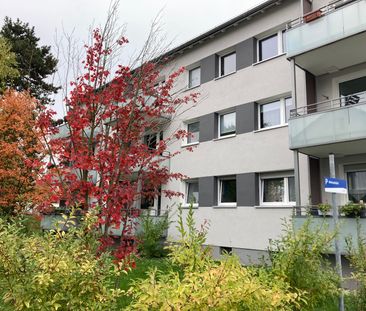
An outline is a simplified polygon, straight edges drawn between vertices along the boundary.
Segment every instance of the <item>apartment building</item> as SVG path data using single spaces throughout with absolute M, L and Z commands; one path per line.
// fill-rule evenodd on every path
M 178 204 L 186 207 L 193 201 L 198 225 L 208 219 L 210 226 L 207 242 L 217 257 L 223 250 L 235 252 L 244 263 L 255 262 L 266 253 L 270 240 L 278 238 L 282 231 L 283 220 L 292 216 L 294 206 L 302 206 L 330 201 L 330 197 L 322 190 L 322 178 L 329 175 L 327 154 L 335 153 L 338 176 L 349 180 L 349 197 L 341 197 L 339 203 L 364 199 L 366 192 L 366 145 L 363 140 L 366 136 L 366 123 L 363 117 L 366 89 L 366 0 L 329 2 L 322 0 L 269 0 L 229 21 L 181 45 L 168 53 L 172 60 L 161 73 L 161 80 L 176 68 L 184 66 L 187 72 L 178 79 L 176 90 L 183 93 L 200 92 L 202 101 L 187 108 L 173 120 L 165 131 L 170 132 L 182 127 L 194 134 L 183 143 L 171 144 L 169 151 L 181 150 L 181 154 L 169 161 L 170 170 L 190 176 L 185 182 L 173 181 L 162 187 L 184 193 L 184 198 L 174 199 L 158 198 L 153 206 L 160 211 L 171 207 L 173 218 Z M 174 238 L 178 234 L 173 223 L 168 234 Z M 187 146 L 194 147 L 193 153 L 186 151 Z

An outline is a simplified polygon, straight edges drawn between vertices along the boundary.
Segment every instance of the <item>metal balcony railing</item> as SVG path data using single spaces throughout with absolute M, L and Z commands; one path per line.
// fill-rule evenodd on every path
M 302 217 L 309 216 L 324 216 L 331 217 L 332 215 L 332 213 L 330 212 L 325 215 L 321 214 L 321 211 L 320 213 L 317 205 L 307 205 L 305 206 L 294 206 L 293 209 L 293 216 L 304 216 Z
M 305 106 L 290 110 L 290 119 L 303 116 L 314 113 L 319 112 L 324 112 L 331 111 L 343 108 L 348 108 L 355 105 L 359 105 L 366 104 L 366 92 L 362 92 L 344 96 L 339 98 L 328 100 Z
M 331 13 L 352 3 L 361 1 L 363 0 L 336 0 L 334 1 L 330 1 L 326 6 L 322 7 L 317 10 L 304 15 L 293 20 L 288 23 L 286 28 L 291 29 L 299 26 L 302 24 L 310 22 L 316 19 L 327 15 Z

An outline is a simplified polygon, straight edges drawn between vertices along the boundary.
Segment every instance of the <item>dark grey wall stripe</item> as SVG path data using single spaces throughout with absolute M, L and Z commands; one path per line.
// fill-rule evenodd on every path
M 259 178 L 257 173 L 245 173 L 236 175 L 237 185 L 237 206 L 259 206 Z
M 208 177 L 203 177 L 199 178 L 199 206 L 205 207 L 216 206 L 217 204 L 217 186 L 216 177 L 212 176 Z
M 235 46 L 237 59 L 236 62 L 236 69 L 239 70 L 252 65 L 256 60 L 256 41 L 253 37 L 239 43 Z
M 241 134 L 249 132 L 251 132 L 257 129 L 258 125 L 258 117 L 257 107 L 256 103 L 252 102 L 251 103 L 247 103 L 242 105 L 236 106 L 236 132 L 237 134 Z
M 201 84 L 205 83 L 214 79 L 215 79 L 216 75 L 216 70 L 218 70 L 217 61 L 217 55 L 213 54 L 215 55 L 211 55 L 201 60 Z
M 213 113 L 205 115 L 204 115 L 200 117 L 199 122 L 200 120 L 200 134 L 199 141 L 202 142 L 208 141 L 212 140 L 217 137 L 217 128 L 218 126 L 217 113 Z

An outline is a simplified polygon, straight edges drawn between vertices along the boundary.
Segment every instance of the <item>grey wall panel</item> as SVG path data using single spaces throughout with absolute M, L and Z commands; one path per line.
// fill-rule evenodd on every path
M 200 120 L 200 134 L 199 141 L 201 142 L 208 141 L 212 140 L 217 137 L 217 130 L 218 124 L 217 115 L 216 113 L 212 113 L 200 117 L 199 122 Z
M 237 70 L 239 70 L 252 65 L 256 60 L 256 41 L 254 38 L 250 38 L 246 40 L 237 44 L 235 48 L 236 50 L 236 54 L 237 58 L 236 63 Z
M 241 134 L 251 132 L 257 129 L 258 125 L 257 108 L 257 104 L 253 102 L 249 103 L 247 103 L 236 107 L 236 132 L 237 134 Z
M 217 76 L 218 66 L 218 62 L 217 55 L 213 54 L 201 60 L 201 84 L 205 83 L 212 80 Z
M 217 192 L 216 177 L 212 176 L 208 177 L 203 177 L 199 178 L 199 206 L 208 207 L 217 205 Z
M 259 205 L 259 178 L 257 173 L 247 173 L 243 174 L 237 174 L 237 206 L 255 206 Z

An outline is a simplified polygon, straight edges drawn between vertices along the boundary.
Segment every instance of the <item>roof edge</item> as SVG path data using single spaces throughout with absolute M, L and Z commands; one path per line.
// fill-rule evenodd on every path
M 200 44 L 207 40 L 216 36 L 216 35 L 225 31 L 229 28 L 238 26 L 242 21 L 247 20 L 260 13 L 264 13 L 264 9 L 265 10 L 275 5 L 279 5 L 285 0 L 268 0 L 241 14 L 209 30 L 198 36 L 197 36 L 190 40 L 183 43 L 169 51 L 160 56 L 159 58 L 172 57 L 179 53 L 179 54 L 183 54 L 184 50 L 192 48 L 195 45 Z

